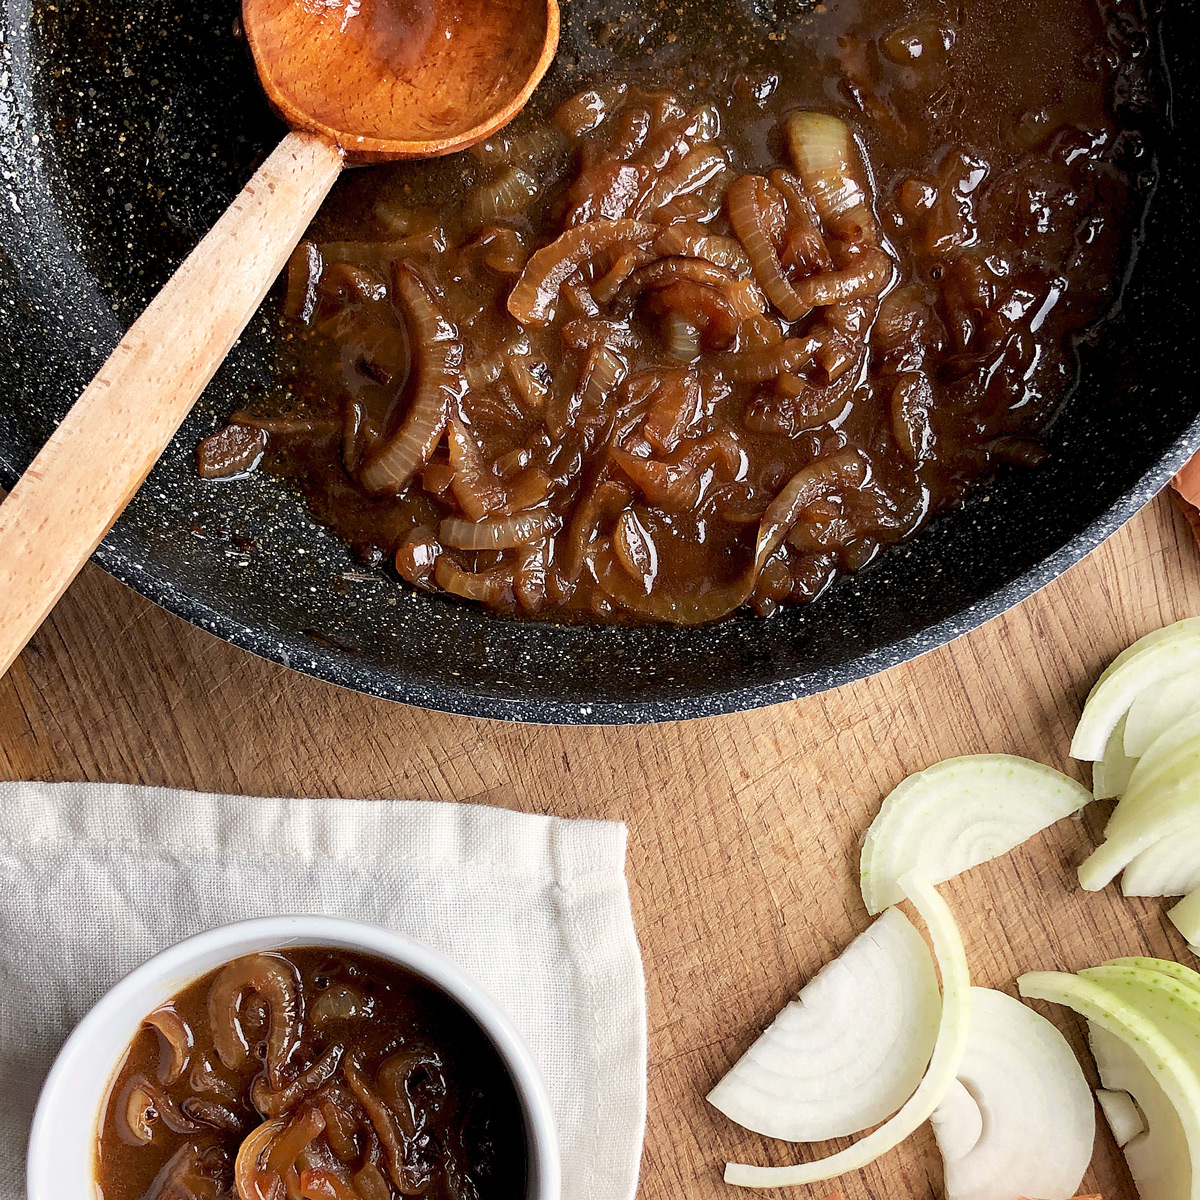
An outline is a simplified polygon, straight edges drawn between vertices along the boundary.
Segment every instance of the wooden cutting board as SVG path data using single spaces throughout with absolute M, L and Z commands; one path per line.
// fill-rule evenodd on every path
M 1074 570 L 1009 614 L 938 652 L 836 692 L 744 715 L 631 729 L 521 727 L 430 713 L 347 693 L 249 656 L 137 599 L 94 567 L 84 572 L 0 688 L 0 777 L 129 782 L 256 794 L 467 800 L 564 815 L 624 819 L 631 829 L 629 875 L 648 979 L 650 1032 L 649 1115 L 641 1195 L 649 1200 L 728 1200 L 741 1194 L 719 1178 L 726 1157 L 783 1163 L 809 1152 L 742 1133 L 702 1101 L 705 1092 L 803 982 L 868 923 L 856 887 L 858 841 L 885 793 L 905 775 L 949 755 L 985 751 L 1022 753 L 1084 777 L 1065 752 L 1083 698 L 1101 668 L 1136 636 L 1200 611 L 1200 558 L 1183 521 L 1164 496 Z M 1023 969 L 1077 969 L 1119 954 L 1154 953 L 1194 963 L 1164 917 L 1164 903 L 1078 891 L 1073 871 L 1103 823 L 1105 806 L 1095 806 L 1080 822 L 1064 821 L 1005 859 L 976 869 L 942 889 L 959 916 L 977 983 L 1008 989 Z M 940 1196 L 939 1160 L 927 1128 L 870 1169 L 838 1181 L 848 1200 Z M 1119 1154 L 1102 1127 L 1085 1189 L 1114 1200 L 1135 1195 Z M 1060 1009 L 1050 1015 L 1081 1050 L 1080 1024 Z M 832 1190 L 819 1186 L 791 1191 L 801 1200 Z

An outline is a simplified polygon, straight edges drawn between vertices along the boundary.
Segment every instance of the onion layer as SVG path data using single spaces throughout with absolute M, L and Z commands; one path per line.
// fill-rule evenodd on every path
M 889 1117 L 914 1093 L 932 1055 L 941 1008 L 933 962 L 923 938 L 897 907 L 886 912 L 809 982 L 707 1096 L 709 1102 L 739 1124 L 764 1135 L 794 1141 L 817 1141 L 857 1133 Z
M 467 391 L 462 371 L 463 349 L 457 330 L 436 307 L 429 289 L 409 267 L 402 263 L 396 268 L 396 289 L 407 307 L 417 385 L 407 413 L 398 431 L 370 450 L 360 470 L 359 479 L 365 489 L 376 494 L 398 494 L 428 460 L 441 437 L 453 409 Z
M 780 1167 L 760 1167 L 735 1163 L 727 1164 L 724 1177 L 727 1183 L 745 1187 L 778 1187 L 817 1182 L 849 1171 L 861 1169 L 900 1143 L 930 1117 L 955 1080 L 967 1047 L 971 998 L 969 970 L 962 940 L 949 909 L 932 886 L 912 871 L 901 880 L 902 888 L 928 926 L 942 979 L 943 994 L 941 1019 L 930 1065 L 915 1092 L 892 1118 L 845 1150 L 814 1162 Z

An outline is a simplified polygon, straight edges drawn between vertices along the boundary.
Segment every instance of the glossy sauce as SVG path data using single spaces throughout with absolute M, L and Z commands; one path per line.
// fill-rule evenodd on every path
M 477 1025 L 449 998 L 402 968 L 367 955 L 326 948 L 305 948 L 242 958 L 196 981 L 149 1017 L 132 1045 L 110 1089 L 97 1150 L 98 1195 L 107 1200 L 390 1200 L 403 1194 L 438 1200 L 512 1200 L 525 1194 L 525 1135 L 516 1091 L 501 1061 Z
M 554 74 L 516 124 L 468 156 L 355 173 L 325 207 L 290 267 L 287 306 L 299 329 L 286 364 L 290 394 L 242 414 L 200 449 L 203 474 L 236 475 L 259 461 L 303 486 L 314 512 L 371 561 L 418 587 L 448 592 L 505 613 L 570 620 L 708 622 L 748 605 L 761 614 L 813 597 L 955 504 L 1002 463 L 1034 469 L 1043 456 L 1037 437 L 1076 379 L 1075 348 L 1116 304 L 1154 172 L 1149 140 L 1158 113 L 1148 22 L 1129 0 L 1033 0 L 1018 7 L 995 0 L 847 0 L 810 10 L 732 0 L 572 27 Z

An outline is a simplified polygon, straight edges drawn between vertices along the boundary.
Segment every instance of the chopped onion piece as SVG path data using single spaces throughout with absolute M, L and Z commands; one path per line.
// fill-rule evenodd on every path
M 1088 696 L 1071 745 L 1071 753 L 1075 758 L 1095 761 L 1103 757 L 1108 740 L 1117 724 L 1142 692 L 1166 679 L 1185 673 L 1200 670 L 1200 627 L 1188 626 L 1170 635 L 1152 642 L 1101 677 Z
M 1132 956 L 1110 960 L 1104 965 L 1137 967 L 1157 972 L 1173 980 L 1200 995 L 1200 973 L 1175 961 L 1143 956 Z
M 1145 754 L 1155 740 L 1188 713 L 1200 712 L 1200 673 L 1191 673 L 1168 678 L 1144 690 L 1134 701 L 1127 715 L 1124 736 L 1124 751 L 1130 758 L 1138 758 Z
M 1117 820 L 1116 828 L 1131 815 L 1138 806 L 1138 797 L 1154 793 L 1169 779 L 1172 773 L 1176 776 L 1200 764 L 1200 711 L 1184 715 L 1160 734 L 1137 761 L 1124 793 L 1132 801 L 1119 809 L 1125 816 Z
M 892 1118 L 846 1149 L 814 1162 L 778 1167 L 761 1167 L 736 1163 L 727 1164 L 724 1179 L 731 1184 L 747 1187 L 776 1187 L 815 1182 L 866 1166 L 904 1140 L 929 1118 L 954 1082 L 966 1048 L 971 1003 L 969 969 L 961 937 L 949 909 L 932 885 L 911 871 L 900 880 L 901 887 L 927 925 L 942 978 L 943 1002 L 938 1034 L 930 1064 L 916 1091 Z
M 1199 742 L 1186 744 L 1155 776 L 1139 783 L 1136 772 L 1127 792 L 1116 808 L 1105 830 L 1105 840 L 1079 867 L 1079 881 L 1084 890 L 1100 890 L 1139 855 L 1165 840 L 1187 836 L 1200 822 L 1200 746 Z
M 1093 795 L 1095 799 L 1107 799 L 1123 795 L 1138 761 L 1128 757 L 1124 748 L 1124 737 L 1126 718 L 1122 717 L 1109 739 L 1103 758 L 1095 762 L 1092 769 Z
M 1188 1137 L 1178 1112 L 1160 1083 L 1134 1050 L 1119 1037 L 1089 1020 L 1088 1025 L 1089 1042 L 1104 1088 L 1095 1093 L 1117 1142 L 1122 1149 L 1141 1200 L 1194 1200 Z M 1125 1103 L 1111 1099 L 1106 1102 L 1105 1097 L 1125 1097 Z
M 1152 631 L 1140 638 L 1120 653 L 1101 674 L 1097 682 L 1097 686 L 1129 661 L 1157 644 L 1172 639 L 1181 634 L 1192 632 L 1200 632 L 1200 617 L 1190 617 Z
M 918 869 L 924 877 L 936 884 L 1009 851 L 1057 821 L 1078 811 L 1094 797 L 1079 783 L 1045 765 L 1012 755 L 986 754 L 947 759 L 905 779 L 889 795 L 867 833 L 861 856 L 861 888 L 869 912 L 876 913 L 902 898 L 897 879 L 909 869 Z
M 1021 995 L 1067 1006 L 1087 1019 L 1102 1081 L 1109 1089 L 1130 1091 L 1147 1119 L 1147 1134 L 1130 1142 L 1124 1151 L 1143 1200 L 1200 1200 L 1200 1160 L 1200 1076 L 1156 1020 L 1096 979 L 1056 972 L 1035 972 L 1022 976 L 1017 982 Z M 1152 1139 L 1162 1139 L 1158 1153 L 1151 1154 L 1144 1151 Z M 1180 1124 L 1179 1136 L 1175 1136 L 1171 1117 Z
M 898 908 L 891 908 L 815 976 L 710 1092 L 707 1100 L 737 1123 L 760 1134 L 792 1141 L 818 1141 L 855 1133 L 879 1123 L 899 1108 L 915 1091 L 933 1052 L 941 1006 L 933 963 L 924 939 Z
M 1124 869 L 1121 879 L 1122 893 L 1128 897 L 1159 896 L 1185 896 L 1200 888 L 1200 821 L 1195 827 L 1187 828 L 1176 835 L 1160 839 L 1135 856 Z
M 1146 1124 L 1136 1103 L 1128 1091 L 1099 1088 L 1095 1093 L 1097 1101 L 1118 1146 L 1123 1147 L 1135 1137 L 1146 1131 Z
M 983 1116 L 977 1101 L 957 1077 L 930 1119 L 937 1144 L 944 1161 L 948 1162 L 966 1157 L 979 1142 L 983 1134 Z
M 1168 911 L 1168 917 L 1185 938 L 1193 952 L 1197 952 L 1195 948 L 1200 945 L 1200 890 L 1193 890 L 1185 899 Z
M 981 1135 L 966 1149 L 956 1136 L 946 1137 L 947 1120 L 942 1108 L 961 1109 L 965 1101 L 953 1089 L 932 1116 L 934 1130 L 944 1162 L 944 1180 L 948 1200 L 1010 1200 L 1014 1194 L 1052 1200 L 1067 1200 L 1075 1195 L 1091 1159 L 1095 1135 L 1095 1118 L 1091 1092 L 1081 1069 L 1065 1038 L 1050 1022 L 1011 996 L 990 989 L 972 988 L 969 1038 L 957 1080 L 981 1116 Z

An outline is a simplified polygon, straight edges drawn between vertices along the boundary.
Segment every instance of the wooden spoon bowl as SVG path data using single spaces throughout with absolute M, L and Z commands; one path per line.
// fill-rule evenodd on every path
M 495 132 L 520 111 L 549 66 L 559 39 L 558 4 L 544 0 L 337 0 L 243 0 L 243 24 L 266 93 L 277 110 L 294 128 L 315 131 L 341 147 L 353 162 L 443 155 L 470 145 Z

